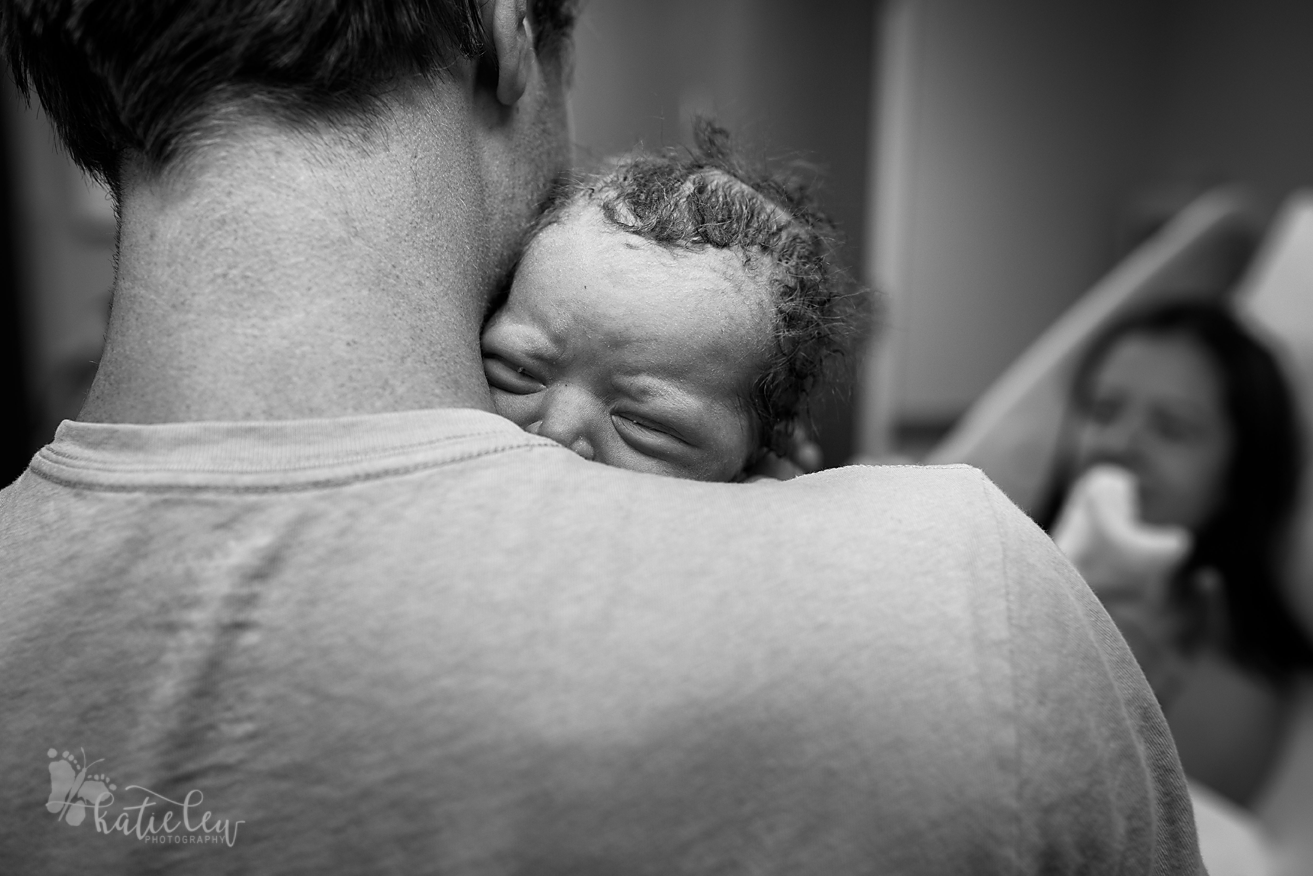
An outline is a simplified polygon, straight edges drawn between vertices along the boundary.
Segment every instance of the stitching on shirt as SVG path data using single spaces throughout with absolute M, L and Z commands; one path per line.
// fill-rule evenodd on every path
M 555 450 L 551 445 L 515 441 L 445 458 L 358 474 L 346 475 L 294 484 L 259 485 L 175 484 L 93 484 L 57 476 L 31 467 L 27 470 L 41 478 L 61 486 L 95 492 L 134 493 L 199 493 L 268 494 L 300 492 L 342 487 L 356 483 L 404 476 L 417 472 L 515 450 Z M 276 474 L 279 472 L 263 472 L 259 474 Z M 207 475 L 214 472 L 200 472 Z

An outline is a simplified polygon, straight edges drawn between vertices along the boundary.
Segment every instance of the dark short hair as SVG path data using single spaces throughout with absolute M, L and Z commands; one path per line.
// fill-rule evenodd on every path
M 120 160 L 127 149 L 141 154 L 151 168 L 160 169 L 180 155 L 214 117 L 215 110 L 240 102 L 249 102 L 295 125 L 368 119 L 386 86 L 406 76 L 438 74 L 459 57 L 478 58 L 486 49 L 477 0 L 76 0 L 0 0 L 0 38 L 16 82 L 26 97 L 34 89 L 76 163 L 117 190 Z M 566 41 L 575 16 L 576 0 L 530 0 L 539 54 L 555 60 Z
M 1193 550 L 1185 564 L 1181 581 L 1198 569 L 1213 568 L 1221 575 L 1229 613 L 1230 649 L 1237 661 L 1278 680 L 1295 670 L 1313 667 L 1313 648 L 1286 603 L 1281 585 L 1281 549 L 1291 523 L 1304 463 L 1302 429 L 1290 387 L 1274 354 L 1222 305 L 1196 302 L 1176 302 L 1131 314 L 1110 327 L 1094 340 L 1079 363 L 1072 386 L 1072 401 L 1078 411 L 1089 408 L 1094 377 L 1111 350 L 1128 336 L 1181 337 L 1193 342 L 1213 362 L 1221 378 L 1225 409 L 1235 441 L 1219 509 L 1195 534 Z M 1055 522 L 1075 472 L 1070 459 L 1063 459 L 1038 519 L 1047 528 Z
M 670 249 L 695 252 L 710 248 L 740 253 L 746 266 L 762 272 L 774 307 L 773 334 L 767 364 L 753 382 L 749 403 L 758 431 L 758 450 L 787 454 L 796 421 L 810 416 L 809 403 L 822 388 L 834 388 L 847 373 L 840 366 L 869 328 L 872 301 L 864 289 L 854 282 L 838 262 L 838 230 L 817 205 L 813 189 L 796 166 L 773 170 L 750 162 L 733 150 L 728 132 L 704 118 L 695 124 L 695 148 L 627 155 L 602 172 L 567 183 L 540 219 L 534 233 L 553 224 L 580 202 L 592 203 L 614 227 Z

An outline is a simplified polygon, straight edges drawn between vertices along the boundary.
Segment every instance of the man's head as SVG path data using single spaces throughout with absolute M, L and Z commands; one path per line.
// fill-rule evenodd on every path
M 562 77 L 574 13 L 574 0 L 251 0 L 7 0 L 1 6 L 4 50 L 20 89 L 37 93 L 75 161 L 117 190 L 124 158 L 135 155 L 150 171 L 160 171 L 196 152 L 229 123 L 251 113 L 298 129 L 366 127 L 383 109 L 388 92 L 409 79 L 456 77 L 470 64 L 475 77 L 495 80 L 507 57 L 524 52 L 515 39 L 518 27 L 532 31 L 531 43 L 541 65 Z M 515 82 L 495 84 L 500 99 L 513 101 Z
M 570 62 L 570 34 L 578 0 L 6 0 L 0 0 L 0 37 L 20 89 L 37 93 L 74 160 L 111 187 L 125 224 L 142 215 L 155 215 L 195 178 L 232 179 L 231 159 L 254 155 L 257 143 L 275 157 L 295 148 L 303 168 L 271 171 L 286 204 L 296 203 L 299 180 L 327 168 L 338 174 L 332 183 L 398 205 L 459 201 L 463 223 L 477 231 L 477 245 L 464 244 L 465 287 L 476 310 L 504 281 L 521 249 L 524 232 L 547 201 L 555 180 L 569 168 L 569 142 L 565 90 Z M 392 158 L 384 178 L 366 178 L 367 156 Z M 158 186 L 176 193 L 145 201 L 136 196 Z M 362 209 L 346 195 L 339 213 Z M 434 185 L 443 173 L 456 187 Z M 130 251 L 141 238 L 121 237 Z M 417 212 L 411 224 L 428 221 Z

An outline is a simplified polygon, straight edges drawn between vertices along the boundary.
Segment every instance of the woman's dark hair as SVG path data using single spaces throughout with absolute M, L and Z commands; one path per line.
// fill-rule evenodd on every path
M 1303 462 L 1301 428 L 1290 388 L 1274 355 L 1224 307 L 1214 304 L 1189 302 L 1169 304 L 1134 314 L 1118 322 L 1094 340 L 1078 365 L 1070 393 L 1075 411 L 1086 409 L 1091 400 L 1093 378 L 1113 347 L 1129 336 L 1187 338 L 1212 360 L 1221 378 L 1225 408 L 1235 439 L 1219 510 L 1195 533 L 1194 546 L 1178 580 L 1184 584 L 1195 571 L 1209 567 L 1221 574 L 1227 604 L 1231 654 L 1237 661 L 1278 681 L 1297 669 L 1313 667 L 1313 647 L 1283 600 L 1280 578 L 1281 550 L 1295 505 Z M 1036 519 L 1047 530 L 1055 523 L 1075 473 L 1070 454 L 1059 459 L 1048 497 Z
M 555 223 L 579 203 L 592 203 L 612 226 L 664 247 L 682 251 L 728 250 L 742 257 L 745 266 L 757 270 L 771 294 L 774 311 L 772 344 L 766 365 L 752 385 L 750 405 L 758 427 L 758 452 L 788 453 L 794 422 L 809 415 L 809 403 L 821 388 L 833 389 L 843 381 L 840 364 L 869 329 L 873 300 L 842 268 L 837 254 L 839 241 L 836 228 L 819 207 L 810 184 L 791 168 L 771 169 L 751 163 L 733 148 L 728 131 L 701 117 L 695 124 L 695 149 L 626 155 L 601 173 L 578 180 L 557 192 L 552 206 L 541 216 L 534 233 Z
M 244 101 L 295 125 L 367 119 L 387 85 L 408 75 L 436 75 L 459 57 L 478 58 L 486 46 L 477 0 L 47 0 L 0 0 L 0 46 L 24 95 L 34 88 L 75 162 L 117 191 L 120 159 L 126 149 L 138 152 L 155 171 L 184 154 L 222 109 Z M 530 0 L 529 9 L 539 55 L 553 61 L 570 34 L 577 0 Z

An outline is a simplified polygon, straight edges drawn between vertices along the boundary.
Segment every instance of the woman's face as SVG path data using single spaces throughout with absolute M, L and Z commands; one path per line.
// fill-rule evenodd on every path
M 1141 517 L 1149 524 L 1181 526 L 1196 531 L 1214 514 L 1223 498 L 1235 440 L 1226 410 L 1222 380 L 1215 363 L 1200 345 L 1185 335 L 1132 333 L 1114 343 L 1091 375 L 1087 403 L 1078 413 L 1077 454 L 1078 472 L 1102 461 L 1122 465 L 1138 477 Z

